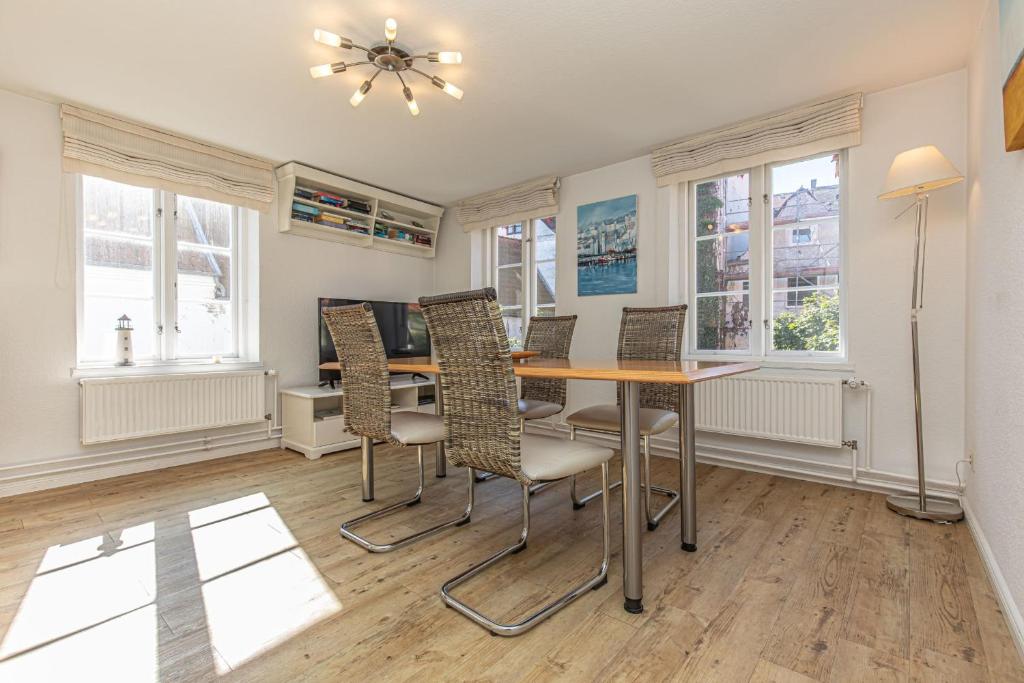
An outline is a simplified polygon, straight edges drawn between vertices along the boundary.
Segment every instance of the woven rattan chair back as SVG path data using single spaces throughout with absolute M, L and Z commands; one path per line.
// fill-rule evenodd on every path
M 530 318 L 523 350 L 538 352 L 541 358 L 563 359 L 568 357 L 577 319 L 577 315 L 544 317 L 534 316 Z M 521 398 L 553 403 L 564 407 L 566 400 L 566 379 L 530 379 L 524 378 L 521 382 Z
M 387 361 L 379 331 L 371 306 L 365 303 L 350 306 L 326 308 L 321 312 L 333 340 L 341 366 L 344 418 L 347 430 L 359 436 L 383 440 L 394 443 L 391 434 L 391 406 L 390 383 Z
M 687 305 L 646 308 L 623 308 L 619 333 L 617 359 L 622 360 L 665 360 L 680 361 L 682 352 L 682 342 Z M 667 410 L 678 412 L 678 387 L 670 384 L 649 384 L 641 384 L 639 398 L 640 407 Z M 621 386 L 617 391 L 618 400 L 621 404 Z
M 420 303 L 437 357 L 444 402 L 445 446 L 447 456 L 453 465 L 469 467 L 516 479 L 524 484 L 532 483 L 521 470 L 517 391 L 509 343 L 494 288 L 478 290 L 420 298 Z

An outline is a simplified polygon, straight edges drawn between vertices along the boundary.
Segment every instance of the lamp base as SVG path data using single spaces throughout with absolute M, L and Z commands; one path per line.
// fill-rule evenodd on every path
M 886 498 L 887 507 L 898 514 L 924 520 L 928 520 L 943 523 L 950 523 L 960 521 L 965 517 L 963 511 L 958 502 L 934 498 L 927 498 L 927 510 L 921 510 L 918 496 L 906 495 L 893 495 Z

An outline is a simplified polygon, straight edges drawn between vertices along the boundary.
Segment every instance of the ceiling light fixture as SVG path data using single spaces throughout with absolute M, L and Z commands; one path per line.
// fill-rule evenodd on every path
M 400 79 L 403 95 L 412 116 L 418 116 L 420 111 L 411 89 L 401 75 L 402 71 L 410 71 L 426 78 L 435 86 L 458 101 L 463 98 L 463 91 L 453 84 L 415 68 L 414 62 L 420 58 L 430 62 L 457 65 L 462 63 L 462 53 L 457 51 L 443 51 L 414 55 L 394 43 L 397 37 L 397 21 L 389 17 L 385 23 L 385 41 L 366 48 L 354 43 L 349 39 L 322 29 L 315 29 L 313 36 L 316 41 L 329 46 L 345 49 L 356 49 L 366 53 L 367 60 L 350 63 L 336 62 L 310 67 L 310 74 L 314 79 L 322 78 L 345 71 L 354 66 L 371 65 L 378 70 L 364 82 L 349 100 L 353 107 L 358 107 L 370 90 L 374 79 L 382 72 L 392 72 Z

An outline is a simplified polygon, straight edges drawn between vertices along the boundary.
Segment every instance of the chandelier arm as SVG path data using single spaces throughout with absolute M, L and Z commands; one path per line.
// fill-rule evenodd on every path
M 432 81 L 434 77 L 429 74 L 418 69 L 410 66 L 408 70 L 418 74 Z
M 364 46 L 353 43 L 351 48 L 355 48 L 368 53 L 371 51 L 370 48 L 364 47 Z
M 374 73 L 368 80 L 372 83 L 379 74 L 382 73 L 382 69 L 378 68 Z
M 407 86 L 404 80 L 399 71 L 394 71 L 395 75 L 397 76 L 401 83 L 403 87 L 403 89 L 407 87 Z

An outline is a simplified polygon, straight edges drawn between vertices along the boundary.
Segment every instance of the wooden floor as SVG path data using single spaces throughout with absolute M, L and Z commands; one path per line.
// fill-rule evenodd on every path
M 613 680 L 834 681 L 889 680 L 1024 681 L 1024 673 L 967 528 L 912 521 L 888 513 L 880 495 L 722 468 L 699 466 L 699 551 L 690 555 L 679 550 L 677 515 L 644 537 L 646 611 L 632 616 L 622 610 L 619 495 L 615 494 L 611 580 L 534 630 L 515 639 L 494 638 L 442 604 L 437 595 L 441 581 L 516 539 L 519 522 L 519 490 L 510 480 L 479 483 L 472 523 L 393 554 L 370 555 L 338 537 L 338 521 L 362 511 L 356 450 L 311 461 L 289 451 L 268 451 L 0 500 L 0 681 L 149 680 L 295 681 L 300 680 Z M 502 619 L 512 618 L 562 591 L 593 569 L 599 559 L 599 505 L 573 512 L 564 483 L 535 496 L 529 548 L 460 589 L 459 594 Z M 402 512 L 390 532 L 399 533 L 458 513 L 466 495 L 466 472 L 454 469 L 443 481 L 430 476 L 423 505 Z M 414 480 L 412 449 L 377 448 L 377 506 L 411 493 Z M 656 459 L 656 481 L 673 481 L 673 461 Z

